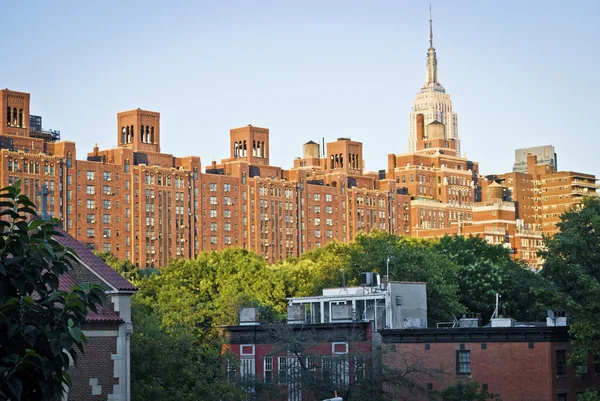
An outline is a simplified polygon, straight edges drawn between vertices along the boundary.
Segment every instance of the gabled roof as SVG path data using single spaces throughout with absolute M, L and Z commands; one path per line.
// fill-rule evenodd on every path
M 116 322 L 120 323 L 122 320 L 119 315 L 108 307 L 103 305 L 97 305 L 97 312 L 89 311 L 86 316 L 86 323 L 109 323 Z M 59 277 L 59 290 L 64 291 L 68 291 L 69 289 L 77 284 L 76 280 L 71 276 L 67 272 Z
M 136 287 L 105 263 L 102 259 L 98 257 L 82 243 L 77 240 L 61 228 L 55 226 L 55 230 L 62 234 L 62 236 L 55 236 L 54 239 L 64 246 L 72 249 L 76 254 L 78 259 L 83 263 L 84 267 L 90 270 L 109 286 L 118 291 L 137 291 Z

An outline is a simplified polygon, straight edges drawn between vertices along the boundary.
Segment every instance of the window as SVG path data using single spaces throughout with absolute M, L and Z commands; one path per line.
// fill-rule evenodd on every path
M 86 189 L 86 193 L 90 195 L 94 195 L 95 194 L 95 190 L 93 185 L 87 185 Z
M 95 205 L 94 200 L 86 200 L 86 205 L 87 209 L 95 209 Z
M 470 351 L 460 350 L 462 351 L 456 351 L 456 375 L 471 375 L 470 362 Z
M 211 236 L 210 239 L 210 243 L 214 245 L 217 244 L 217 237 L 215 236 Z
M 110 224 L 111 221 L 110 216 L 111 218 L 110 214 L 103 214 L 103 223 L 106 224 Z
M 560 393 L 558 394 L 557 395 L 557 401 L 567 401 L 567 393 Z
M 88 228 L 87 230 L 86 228 L 86 233 L 88 238 L 93 238 L 95 237 L 94 233 L 94 229 L 92 228 Z
M 557 350 L 556 353 L 556 367 L 557 375 L 566 375 L 566 355 L 565 350 Z
M 217 190 L 217 184 L 215 183 L 210 183 L 209 185 L 211 193 L 212 192 L 218 191 Z
M 111 179 L 111 175 L 110 172 L 103 172 L 103 180 L 108 181 L 112 180 Z
M 287 360 L 288 358 L 284 356 L 280 356 L 279 358 L 278 356 L 278 373 L 277 384 L 287 384 L 287 374 L 288 369 Z
M 210 230 L 213 231 L 217 231 L 217 224 L 218 223 L 212 222 L 210 224 Z
M 89 224 L 93 224 L 95 223 L 94 216 L 93 214 L 87 214 L 86 219 L 87 223 Z
M 320 194 L 314 194 L 314 200 L 316 201 L 320 201 Z
M 211 196 L 209 199 L 209 203 L 212 205 L 216 205 L 217 203 L 217 198 L 215 196 Z
M 103 237 L 106 238 L 110 238 L 111 236 L 111 229 L 109 228 L 104 228 L 103 231 Z
M 94 171 L 88 171 L 87 170 L 86 175 L 87 180 L 94 180 Z
M 231 185 L 229 184 L 224 184 L 224 191 L 226 192 L 230 192 L 231 190 Z
M 210 217 L 213 218 L 217 218 L 217 210 L 215 209 L 211 209 L 210 212 Z

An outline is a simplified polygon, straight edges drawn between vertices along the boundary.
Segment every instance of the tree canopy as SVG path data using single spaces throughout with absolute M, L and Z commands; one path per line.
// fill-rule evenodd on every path
M 73 254 L 52 237 L 62 235 L 55 230 L 56 221 L 46 222 L 36 218 L 35 205 L 24 195 L 20 194 L 20 182 L 13 186 L 0 189 L 0 226 L 2 231 L 0 235 L 0 400 L 50 400 L 59 399 L 63 391 L 63 386 L 72 384 L 68 372 L 71 359 L 77 361 L 77 350 L 83 353 L 85 338 L 82 330 L 88 310 L 96 311 L 96 305 L 102 302 L 104 292 L 99 286 L 82 284 L 65 291 L 59 289 L 60 276 L 67 272 L 76 262 Z
M 542 275 L 564 294 L 567 308 L 571 315 L 572 319 L 570 330 L 574 347 L 573 357 L 575 362 L 582 362 L 589 354 L 600 355 L 600 323 L 597 318 L 600 314 L 600 198 L 587 198 L 580 209 L 568 211 L 561 216 L 561 220 L 558 224 L 559 232 L 552 237 L 546 238 L 546 250 L 541 253 L 545 260 Z

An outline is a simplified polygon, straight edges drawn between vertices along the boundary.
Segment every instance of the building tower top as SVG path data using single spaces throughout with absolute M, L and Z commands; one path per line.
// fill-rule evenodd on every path
M 438 81 L 437 58 L 435 49 L 433 46 L 433 37 L 432 20 L 431 5 L 430 3 L 429 12 L 429 23 L 430 27 L 429 34 L 429 43 L 430 45 L 428 50 L 426 79 L 421 91 L 430 91 L 445 92 L 445 90 Z

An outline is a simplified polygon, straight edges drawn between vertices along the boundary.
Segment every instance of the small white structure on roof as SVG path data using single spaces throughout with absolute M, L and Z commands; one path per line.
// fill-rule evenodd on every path
M 418 282 L 391 282 L 387 284 L 376 285 L 375 280 L 363 280 L 370 283 L 357 287 L 345 287 L 324 289 L 322 295 L 288 299 L 288 323 L 293 324 L 320 323 L 336 323 L 358 321 L 373 321 L 375 330 L 388 329 L 427 328 L 427 305 L 426 284 Z

